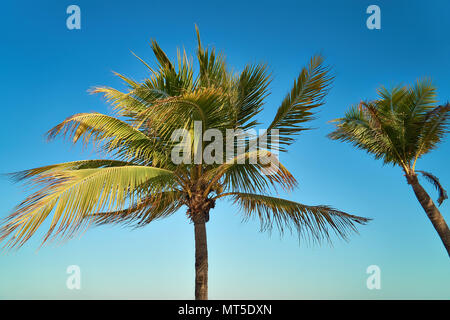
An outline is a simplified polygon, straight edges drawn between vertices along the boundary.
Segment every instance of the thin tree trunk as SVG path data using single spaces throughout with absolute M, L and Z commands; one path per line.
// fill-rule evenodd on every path
M 195 244 L 195 300 L 208 300 L 208 255 L 207 246 L 206 223 L 205 214 L 198 214 L 198 216 L 194 218 Z
M 408 183 L 411 185 L 416 196 L 434 227 L 442 241 L 446 249 L 449 256 L 450 256 L 450 232 L 449 228 L 442 215 L 428 194 L 420 184 L 416 174 L 407 176 Z

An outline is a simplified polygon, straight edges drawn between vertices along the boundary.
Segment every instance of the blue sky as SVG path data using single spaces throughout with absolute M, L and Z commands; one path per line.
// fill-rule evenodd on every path
M 400 169 L 384 166 L 363 152 L 326 138 L 332 127 L 329 121 L 342 115 L 351 104 L 376 97 L 376 87 L 412 82 L 421 77 L 430 76 L 438 88 L 438 98 L 442 103 L 450 99 L 450 22 L 447 17 L 450 7 L 449 1 L 227 1 L 123 1 L 4 1 L 0 12 L 2 112 L 0 172 L 5 173 L 43 165 L 93 157 L 92 153 L 60 141 L 45 143 L 44 133 L 69 115 L 88 111 L 108 112 L 108 107 L 100 97 L 88 94 L 87 89 L 96 85 L 107 85 L 123 89 L 122 83 L 112 75 L 112 69 L 140 80 L 147 76 L 145 69 L 129 50 L 154 64 L 149 44 L 152 37 L 172 58 L 178 46 L 194 54 L 195 40 L 194 24 L 198 23 L 203 42 L 225 52 L 229 65 L 238 71 L 250 62 L 267 62 L 273 74 L 271 92 L 261 117 L 263 123 L 268 123 L 300 70 L 314 53 L 322 52 L 336 75 L 333 87 L 317 118 L 312 124 L 316 129 L 303 134 L 282 159 L 299 181 L 299 188 L 285 197 L 307 204 L 327 204 L 345 211 L 375 219 L 347 242 L 336 240 L 334 246 L 310 247 L 298 243 L 296 236 L 260 233 L 257 220 L 242 224 L 238 211 L 225 201 L 216 205 L 208 225 L 209 266 L 210 270 L 209 295 L 211 299 L 385 299 L 450 299 L 450 269 L 449 259 L 438 237 L 406 182 Z M 0 298 L 191 299 L 194 291 L 194 251 L 193 228 L 181 210 L 177 215 L 136 231 L 115 227 L 103 227 L 90 230 L 80 238 L 59 246 L 51 245 L 37 251 L 43 230 L 20 250 L 0 255 Z M 450 189 L 450 174 L 447 169 L 450 149 L 450 139 L 418 163 L 417 167 L 434 173 Z M 23 188 L 1 178 L 0 183 L 0 217 L 6 216 L 25 195 Z M 82 290 L 68 290 L 65 285 L 68 265 L 77 265 L 81 267 Z M 81 9 L 81 30 L 67 30 L 66 25 L 66 7 L 76 3 Z M 366 267 L 377 264 L 381 270 L 381 290 L 367 290 Z M 366 9 L 371 3 L 381 7 L 381 30 L 368 30 Z M 444 217 L 450 221 L 450 208 L 448 201 L 440 207 Z M 431 196 L 438 198 L 433 189 L 424 183 Z

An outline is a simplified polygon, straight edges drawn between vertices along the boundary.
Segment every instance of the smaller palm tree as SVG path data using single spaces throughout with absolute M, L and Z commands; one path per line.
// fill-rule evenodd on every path
M 437 147 L 449 129 L 450 105 L 436 105 L 436 89 L 428 79 L 418 81 L 415 86 L 399 86 L 389 90 L 383 87 L 378 90 L 379 99 L 368 102 L 362 102 L 348 111 L 343 118 L 335 119 L 337 129 L 328 136 L 332 139 L 347 142 L 374 155 L 376 159 L 383 159 L 384 163 L 401 167 L 417 198 L 440 237 L 449 255 L 450 255 L 450 230 L 442 215 L 428 194 L 418 181 L 417 173 L 421 173 L 439 191 L 439 197 L 437 201 L 439 205 L 447 198 L 447 194 L 437 177 L 428 172 L 416 170 L 417 160 Z

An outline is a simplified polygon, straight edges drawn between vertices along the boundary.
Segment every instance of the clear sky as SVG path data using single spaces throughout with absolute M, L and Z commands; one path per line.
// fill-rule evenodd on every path
M 303 134 L 282 159 L 299 181 L 299 188 L 285 197 L 307 204 L 327 204 L 345 211 L 374 219 L 347 243 L 336 239 L 334 246 L 310 247 L 298 243 L 296 236 L 260 233 L 257 220 L 242 224 L 238 211 L 225 201 L 217 204 L 207 225 L 209 253 L 209 295 L 211 299 L 363 299 L 450 298 L 450 262 L 442 244 L 399 169 L 386 166 L 363 152 L 325 137 L 333 129 L 328 121 L 341 116 L 351 104 L 376 97 L 376 87 L 414 82 L 419 77 L 430 76 L 437 86 L 440 103 L 450 99 L 450 4 L 447 0 L 413 1 L 326 1 L 322 0 L 308 1 L 233 1 L 13 1 L 2 1 L 0 12 L 0 81 L 1 85 L 0 172 L 6 173 L 53 163 L 89 158 L 94 155 L 60 141 L 46 143 L 44 137 L 46 131 L 73 113 L 93 111 L 108 112 L 108 107 L 100 96 L 89 95 L 87 89 L 96 85 L 106 85 L 124 89 L 122 83 L 112 75 L 112 69 L 140 80 L 147 76 L 144 66 L 131 54 L 130 50 L 154 64 L 149 44 L 151 38 L 155 38 L 170 57 L 175 57 L 177 47 L 184 47 L 193 55 L 196 42 L 194 24 L 198 23 L 203 42 L 225 52 L 229 65 L 238 71 L 248 62 L 267 62 L 274 76 L 269 97 L 261 119 L 267 125 L 300 70 L 314 53 L 323 53 L 337 75 L 333 87 L 317 118 L 312 124 L 316 129 Z M 59 246 L 51 245 L 37 251 L 43 230 L 20 250 L 0 255 L 0 298 L 58 298 L 191 299 L 194 295 L 194 228 L 187 221 L 183 210 L 175 215 L 136 231 L 119 227 L 92 228 L 82 237 Z M 417 167 L 437 175 L 445 187 L 450 190 L 450 173 L 448 167 L 450 144 L 449 138 L 439 149 L 424 157 Z M 6 217 L 25 196 L 23 188 L 1 178 L 0 183 L 0 217 Z M 67 30 L 66 25 L 66 7 L 76 3 L 81 9 L 81 30 Z M 381 290 L 367 290 L 366 267 L 377 264 L 381 270 Z M 366 9 L 371 3 L 381 7 L 381 30 L 368 30 Z M 81 290 L 68 290 L 66 269 L 70 264 L 81 267 Z M 450 200 L 440 207 L 444 217 L 450 222 Z M 436 192 L 424 182 L 433 199 L 437 198 Z

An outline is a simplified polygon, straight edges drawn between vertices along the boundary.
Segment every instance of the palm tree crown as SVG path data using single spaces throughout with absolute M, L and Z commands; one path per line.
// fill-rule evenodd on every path
M 30 238 L 48 217 L 52 215 L 50 227 L 43 241 L 68 239 L 91 225 L 118 223 L 141 227 L 157 219 L 170 216 L 186 205 L 188 220 L 194 223 L 196 250 L 196 278 L 195 299 L 207 299 L 208 267 L 205 223 L 209 220 L 209 214 L 218 199 L 229 197 L 243 210 L 244 220 L 253 217 L 260 219 L 262 230 L 277 228 L 282 232 L 287 229 L 298 231 L 299 237 L 316 242 L 330 240 L 331 232 L 344 239 L 351 233 L 356 231 L 356 224 L 365 224 L 368 219 L 343 212 L 327 206 L 310 206 L 268 195 L 278 188 L 291 191 L 297 184 L 296 180 L 274 155 L 285 151 L 300 132 L 307 129 L 303 124 L 312 119 L 316 108 L 322 105 L 332 79 L 322 57 L 316 55 L 300 73 L 290 92 L 283 100 L 267 130 L 257 135 L 243 136 L 238 132 L 249 132 L 259 125 L 255 117 L 262 109 L 270 80 L 266 64 L 247 65 L 239 74 L 229 72 L 223 55 L 202 46 L 197 29 L 198 46 L 197 51 L 198 72 L 194 73 L 192 59 L 179 50 L 177 60 L 173 63 L 154 40 L 150 43 L 158 64 L 154 69 L 139 57 L 151 75 L 140 83 L 117 73 L 129 88 L 126 92 L 107 87 L 96 87 L 91 92 L 102 94 L 112 106 L 113 114 L 83 113 L 70 116 L 48 132 L 49 140 L 61 134 L 75 142 L 92 143 L 105 159 L 68 162 L 27 170 L 12 175 L 16 180 L 29 182 L 37 190 L 21 203 L 0 228 L 0 240 L 6 240 L 5 247 L 20 247 Z M 223 137 L 233 131 L 231 144 L 216 137 L 214 144 L 222 148 L 212 148 L 197 131 L 198 126 L 204 131 L 213 129 Z M 194 161 L 174 162 L 174 153 L 180 147 L 188 147 L 180 153 Z M 188 133 L 186 141 L 174 141 L 174 134 L 182 129 Z M 203 162 L 201 155 L 209 152 L 217 162 Z M 217 151 L 231 148 L 233 156 Z M 266 141 L 266 145 L 254 144 L 257 139 Z
M 379 99 L 367 102 L 363 102 L 351 108 L 343 118 L 334 120 L 337 129 L 328 136 L 332 139 L 348 142 L 374 155 L 376 159 L 382 159 L 384 163 L 400 166 L 407 175 L 414 174 L 417 160 L 437 147 L 449 130 L 450 104 L 436 106 L 436 89 L 429 80 L 425 79 L 417 82 L 414 86 L 396 86 L 391 91 L 382 86 L 378 91 Z M 440 192 L 441 202 L 447 197 L 438 180 L 433 175 L 426 173 L 426 177 L 434 180 Z
M 174 213 L 184 205 L 188 207 L 187 214 L 191 219 L 198 213 L 214 207 L 215 200 L 230 195 L 248 217 L 256 215 L 260 219 L 263 230 L 275 225 L 280 229 L 295 227 L 302 236 L 309 236 L 314 240 L 329 239 L 329 229 L 344 237 L 351 230 L 355 230 L 354 223 L 365 223 L 367 219 L 344 213 L 326 206 L 309 206 L 268 196 L 268 191 L 279 186 L 287 190 L 294 188 L 297 182 L 288 170 L 280 163 L 277 171 L 269 174 L 262 173 L 263 166 L 259 161 L 255 164 L 246 163 L 174 164 L 170 155 L 175 143 L 171 137 L 174 130 L 184 128 L 192 132 L 195 121 L 200 121 L 204 129 L 217 129 L 224 133 L 226 129 L 250 130 L 258 124 L 254 117 L 261 111 L 270 78 L 265 65 L 247 65 L 239 75 L 229 72 L 223 56 L 212 49 L 203 48 L 198 35 L 197 59 L 199 66 L 198 74 L 194 75 L 192 61 L 179 51 L 176 63 L 172 63 L 154 40 L 151 45 L 159 65 L 155 70 L 141 59 L 150 72 L 150 77 L 139 83 L 118 73 L 117 75 L 130 87 L 126 93 L 109 87 L 96 87 L 91 92 L 103 94 L 113 107 L 114 115 L 95 113 L 84 113 L 72 115 L 48 132 L 49 140 L 63 134 L 75 143 L 81 141 L 84 145 L 92 141 L 99 152 L 114 160 L 88 160 L 63 163 L 27 170 L 12 175 L 18 180 L 31 179 L 33 185 L 41 188 L 24 200 L 8 218 L 0 231 L 1 239 L 9 238 L 8 246 L 20 246 L 31 237 L 48 216 L 53 213 L 51 225 L 44 241 L 60 236 L 64 240 L 90 224 L 123 223 L 143 226 L 154 220 L 166 217 Z M 308 129 L 301 125 L 312 118 L 314 109 L 320 106 L 332 80 L 321 56 L 315 56 L 301 72 L 291 91 L 283 101 L 268 129 L 279 129 L 279 149 L 283 152 L 301 130 Z M 254 152 L 259 156 L 267 155 L 269 151 L 259 148 Z M 239 157 L 247 158 L 252 155 L 247 151 Z M 268 146 L 272 146 L 268 132 Z
M 378 91 L 379 98 L 373 101 L 362 102 L 350 108 L 343 118 L 334 120 L 337 128 L 328 136 L 332 139 L 347 142 L 374 155 L 376 159 L 382 159 L 385 164 L 391 164 L 402 168 L 409 183 L 412 187 L 417 197 L 440 236 L 450 255 L 450 231 L 442 216 L 418 181 L 416 172 L 421 173 L 439 191 L 439 197 L 437 201 L 439 205 L 447 198 L 447 194 L 436 176 L 428 172 L 416 169 L 417 160 L 437 147 L 449 130 L 450 104 L 437 105 L 436 90 L 430 80 L 424 79 L 411 86 L 396 86 L 391 91 L 382 86 Z

